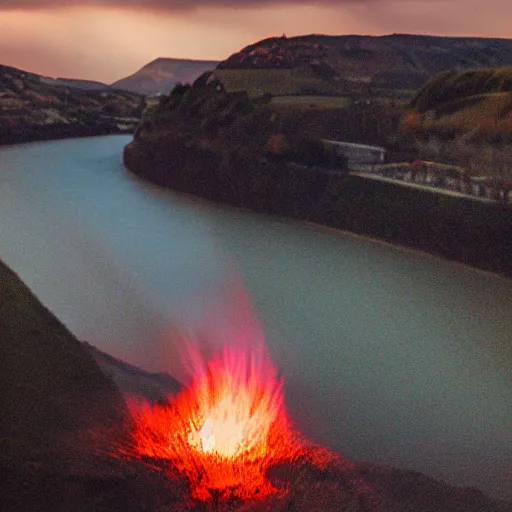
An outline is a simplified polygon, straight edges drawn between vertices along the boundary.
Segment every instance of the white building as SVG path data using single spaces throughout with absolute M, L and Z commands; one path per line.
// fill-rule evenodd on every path
M 382 147 L 338 141 L 326 140 L 322 141 L 334 149 L 335 154 L 344 156 L 348 161 L 348 165 L 371 165 L 384 163 L 386 149 Z

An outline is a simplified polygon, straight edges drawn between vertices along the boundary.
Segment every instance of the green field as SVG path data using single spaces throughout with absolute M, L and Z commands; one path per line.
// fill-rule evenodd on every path
M 300 69 L 221 69 L 214 72 L 215 77 L 222 83 L 227 92 L 231 92 L 246 91 L 250 97 L 256 97 L 268 94 L 275 96 L 302 95 L 308 94 L 319 95 L 334 94 L 333 85 L 325 81 L 319 77 Z
M 343 109 L 349 107 L 353 101 L 350 98 L 337 96 L 324 96 L 302 95 L 285 95 L 283 96 L 274 96 L 271 101 L 272 105 L 295 106 L 322 107 L 327 108 L 336 108 Z

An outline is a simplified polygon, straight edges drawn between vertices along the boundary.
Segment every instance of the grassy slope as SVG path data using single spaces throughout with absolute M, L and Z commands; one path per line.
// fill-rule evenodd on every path
M 56 448 L 62 442 L 72 440 L 75 435 L 79 435 L 83 443 L 83 434 L 88 431 L 108 430 L 120 424 L 125 414 L 122 399 L 112 383 L 105 376 L 83 346 L 36 298 L 11 270 L 0 262 L 0 359 L 2 367 L 0 377 L 0 465 L 33 460 Z
M 453 70 L 439 74 L 432 78 L 418 93 L 412 102 L 412 106 L 421 112 L 434 108 L 444 103 L 481 94 L 488 94 L 508 92 L 512 92 L 512 67 L 501 67 L 499 68 L 487 68 L 467 70 Z
M 484 134 L 501 133 L 512 133 L 512 67 L 504 67 L 462 71 L 450 71 L 437 75 L 421 89 L 411 103 L 411 109 L 407 111 L 401 124 L 404 130 L 419 130 L 442 133 L 457 132 L 461 133 L 476 130 Z

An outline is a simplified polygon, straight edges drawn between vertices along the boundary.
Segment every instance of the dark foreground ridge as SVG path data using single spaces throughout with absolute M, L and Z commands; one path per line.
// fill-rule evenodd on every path
M 274 511 L 407 512 L 427 511 L 444 512 L 504 512 L 512 510 L 512 505 L 492 500 L 476 489 L 458 489 L 415 472 L 344 460 L 339 456 L 320 470 L 304 460 L 272 467 L 266 476 L 279 492 L 263 501 L 243 502 L 223 498 L 223 492 L 212 490 L 212 498 L 205 503 L 192 500 L 188 481 L 165 461 L 156 459 L 137 459 L 119 456 L 118 447 L 127 445 L 130 420 L 120 392 L 95 363 L 96 358 L 105 373 L 113 372 L 120 389 L 128 377 L 130 393 L 138 380 L 140 395 L 146 394 L 148 380 L 154 385 L 158 380 L 167 392 L 178 384 L 172 379 L 146 373 L 78 341 L 66 329 L 34 296 L 12 271 L 0 262 L 0 359 L 3 363 L 0 378 L 1 415 L 0 420 L 0 510 L 31 512 L 77 512 L 204 511 L 213 510 Z M 312 453 L 323 449 L 311 446 Z

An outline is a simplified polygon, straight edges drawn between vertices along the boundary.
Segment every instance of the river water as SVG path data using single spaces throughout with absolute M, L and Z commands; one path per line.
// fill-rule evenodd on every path
M 320 227 L 220 207 L 146 184 L 126 172 L 121 163 L 122 149 L 130 137 L 118 136 L 30 144 L 0 149 L 0 256 L 78 337 L 145 369 L 163 371 L 182 377 L 178 349 L 184 338 L 198 332 L 218 342 L 230 324 L 242 328 L 249 321 L 248 302 L 261 323 L 271 355 L 285 378 L 286 404 L 297 428 L 309 438 L 352 458 L 414 469 L 458 485 L 473 486 L 498 497 L 512 498 L 512 281 L 433 257 Z

